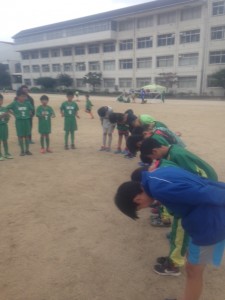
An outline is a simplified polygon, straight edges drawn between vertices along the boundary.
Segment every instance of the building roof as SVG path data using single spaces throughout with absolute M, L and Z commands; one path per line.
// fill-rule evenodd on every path
M 106 20 L 111 20 L 120 17 L 126 16 L 131 14 L 135 14 L 144 12 L 147 10 L 153 10 L 161 8 L 165 8 L 173 6 L 180 4 L 186 4 L 190 3 L 197 2 L 196 0 L 157 0 L 155 1 L 149 2 L 124 8 L 106 12 L 88 16 L 76 19 L 66 21 L 52 24 L 34 28 L 21 31 L 13 36 L 14 39 L 41 33 L 58 30 L 64 29 L 69 27 L 82 25 L 84 24 L 98 21 L 98 22 Z

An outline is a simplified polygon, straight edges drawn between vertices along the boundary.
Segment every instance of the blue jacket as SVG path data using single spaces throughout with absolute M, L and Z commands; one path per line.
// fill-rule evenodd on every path
M 215 244 L 225 239 L 225 183 L 212 181 L 196 175 L 177 167 L 170 167 L 159 168 L 152 172 L 143 172 L 142 177 L 142 184 L 145 191 L 148 195 L 157 200 L 167 207 L 175 216 L 182 219 L 182 226 L 192 239 L 194 244 L 203 246 Z

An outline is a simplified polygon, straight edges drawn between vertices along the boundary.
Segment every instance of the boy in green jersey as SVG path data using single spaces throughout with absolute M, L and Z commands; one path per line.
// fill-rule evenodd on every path
M 12 102 L 12 103 L 7 106 L 8 111 L 12 113 L 15 117 L 15 122 L 17 134 L 21 151 L 21 156 L 28 155 L 32 155 L 32 154 L 29 150 L 29 146 L 31 131 L 31 124 L 30 119 L 32 115 L 33 111 L 33 107 L 32 106 L 29 102 L 25 101 L 27 97 L 26 93 L 18 89 L 17 94 L 17 100 Z
M 60 108 L 61 114 L 63 118 L 64 116 L 64 120 L 65 140 L 65 149 L 68 150 L 69 148 L 68 144 L 69 134 L 71 135 L 71 149 L 75 149 L 74 138 L 74 133 L 77 129 L 77 125 L 76 118 L 80 118 L 78 114 L 79 108 L 76 102 L 73 101 L 74 95 L 75 94 L 71 91 L 68 91 L 67 94 L 67 101 L 63 102 Z
M 92 110 L 92 106 L 94 106 L 90 100 L 89 98 L 89 94 L 86 94 L 86 101 L 85 108 L 85 112 L 90 114 L 92 120 L 93 118 L 94 120 L 94 117 L 91 110 Z
M 49 98 L 45 95 L 42 95 L 40 99 L 42 105 L 39 106 L 36 111 L 36 115 L 38 118 L 39 123 L 38 124 L 38 129 L 41 136 L 40 138 L 41 148 L 40 152 L 43 154 L 47 152 L 52 154 L 52 150 L 50 148 L 50 140 L 49 135 L 51 132 L 51 118 L 54 118 L 55 116 L 54 110 L 49 106 L 48 105 Z M 45 147 L 45 141 L 46 143 L 46 150 Z
M 0 161 L 3 161 L 5 157 L 7 159 L 11 159 L 13 158 L 11 154 L 9 153 L 8 148 L 8 141 L 7 143 L 8 137 L 8 126 L 9 116 L 7 108 L 3 107 L 3 97 L 1 93 L 0 96 Z M 4 152 L 4 156 L 2 155 L 1 150 L 1 143 L 3 144 Z

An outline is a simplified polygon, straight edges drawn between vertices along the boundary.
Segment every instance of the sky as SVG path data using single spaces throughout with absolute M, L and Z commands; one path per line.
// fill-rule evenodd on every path
M 45 25 L 68 20 L 99 13 L 116 9 L 152 1 L 153 0 L 54 0 L 40 0 L 36 1 L 24 0 L 7 0 L 2 2 L 1 6 L 0 29 L 0 41 L 13 41 L 11 37 L 20 31 L 31 28 Z

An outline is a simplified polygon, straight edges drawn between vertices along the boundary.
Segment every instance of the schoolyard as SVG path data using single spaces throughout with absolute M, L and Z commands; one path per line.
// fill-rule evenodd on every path
M 61 95 L 50 95 L 50 104 L 56 112 L 56 118 L 52 120 L 51 147 L 55 153 L 49 154 L 40 154 L 39 136 L 37 130 L 37 118 L 34 118 L 33 138 L 36 143 L 30 147 L 33 156 L 20 157 L 18 144 L 15 132 L 13 116 L 9 123 L 10 132 L 9 145 L 10 152 L 14 155 L 14 159 L 0 162 L 1 195 L 0 200 L 0 300 L 162 300 L 167 297 L 174 297 L 180 294 L 184 280 L 184 273 L 179 277 L 161 277 L 153 272 L 152 268 L 157 257 L 168 254 L 169 246 L 165 236 L 169 229 L 154 228 L 149 225 L 149 211 L 144 211 L 138 221 L 134 222 L 122 215 L 114 206 L 113 199 L 116 189 L 120 183 L 129 179 L 129 175 L 138 165 L 139 157 L 129 160 L 120 155 L 98 151 L 101 145 L 102 132 L 97 110 L 100 106 L 108 105 L 118 112 L 122 112 L 131 107 L 136 114 L 149 114 L 168 125 L 170 129 L 180 131 L 188 148 L 210 163 L 218 173 L 220 180 L 225 181 L 224 151 L 225 147 L 225 101 L 168 100 L 165 104 L 159 103 L 142 105 L 138 103 L 125 104 L 117 103 L 114 98 L 100 97 L 89 97 L 94 105 L 93 111 L 95 119 L 91 120 L 89 115 L 84 112 L 85 102 L 84 97 L 80 96 L 80 119 L 78 123 L 79 128 L 75 141 L 77 149 L 67 151 L 63 149 L 64 143 L 63 121 L 59 112 L 59 107 L 66 97 Z M 205 274 L 205 289 L 202 300 L 224 300 L 225 260 L 220 270 L 209 266 Z M 13 100 L 14 94 L 5 94 L 5 106 Z M 113 146 L 116 151 L 117 133 L 115 130 L 113 141 Z M 40 95 L 31 95 L 38 106 Z

